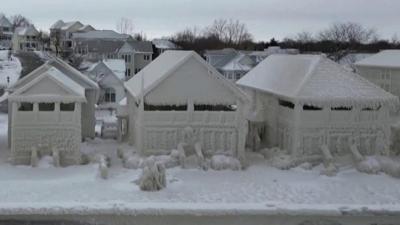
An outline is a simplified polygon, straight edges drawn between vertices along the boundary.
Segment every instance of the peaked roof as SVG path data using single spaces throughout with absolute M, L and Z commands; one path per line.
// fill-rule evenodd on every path
M 60 59 L 55 57 L 53 57 L 53 58 L 32 72 L 16 82 L 11 89 L 15 90 L 23 86 L 39 76 L 44 73 L 50 69 L 54 67 L 55 68 L 86 89 L 93 89 L 98 90 L 99 88 L 96 82 L 93 81 L 71 66 L 67 63 Z
M 390 68 L 400 68 L 400 50 L 384 50 L 367 58 L 366 58 L 355 63 L 354 65 L 359 66 L 383 67 Z
M 6 27 L 10 28 L 12 27 L 12 23 L 3 15 L 0 15 L 0 27 Z
M 20 36 L 34 36 L 39 35 L 39 31 L 33 26 L 29 26 L 27 27 L 20 27 L 16 28 L 14 33 Z
M 152 42 L 146 41 L 139 41 L 131 39 L 128 39 L 124 44 L 119 51 L 123 53 L 124 52 L 131 52 L 133 51 L 138 52 L 153 53 L 153 47 Z
M 91 76 L 98 82 L 104 78 L 106 74 L 94 74 L 93 71 L 95 69 L 99 66 L 103 66 L 109 70 L 118 80 L 122 81 L 125 77 L 125 71 L 126 67 L 125 62 L 124 60 L 116 59 L 106 59 L 102 61 L 99 61 L 101 62 L 95 64 L 88 70 Z
M 242 86 L 247 87 L 279 96 L 301 104 L 306 104 L 323 107 L 325 106 L 334 107 L 346 106 L 347 107 L 357 106 L 364 107 L 376 107 L 380 105 L 398 105 L 398 98 L 375 85 L 358 75 L 346 70 L 338 64 L 323 56 L 319 55 L 272 55 L 263 61 L 236 83 Z
M 83 24 L 81 22 L 77 21 L 64 22 L 63 20 L 59 20 L 51 26 L 50 29 L 58 29 L 67 30 L 73 26 L 73 25 L 77 24 L 81 25 L 82 28 L 83 26 Z
M 48 68 L 48 70 L 24 85 L 20 87 L 13 93 L 7 98 L 12 101 L 45 102 L 59 101 L 62 102 L 75 102 L 73 101 L 82 102 L 86 102 L 85 93 L 85 89 L 60 71 L 54 67 Z M 70 95 L 61 95 L 58 93 L 49 93 L 42 89 L 43 94 L 34 94 L 24 95 L 24 92 L 28 90 L 36 84 L 46 78 L 48 78 L 54 81 L 57 85 L 65 90 Z
M 158 57 L 138 73 L 125 83 L 125 87 L 129 93 L 133 95 L 137 101 L 140 96 L 145 95 L 152 90 L 165 79 L 175 72 L 179 68 L 186 62 L 190 59 L 194 58 L 204 66 L 208 69 L 210 75 L 215 76 L 221 83 L 227 87 L 243 100 L 248 100 L 246 96 L 242 91 L 229 81 L 224 78 L 220 73 L 207 63 L 198 54 L 193 51 L 186 51 L 170 50 L 165 52 Z

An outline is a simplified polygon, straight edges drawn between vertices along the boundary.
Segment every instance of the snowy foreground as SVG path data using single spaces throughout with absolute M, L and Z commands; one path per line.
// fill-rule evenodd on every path
M 320 175 L 322 167 L 316 167 L 310 171 L 299 168 L 283 171 L 270 167 L 262 157 L 252 156 L 252 165 L 246 171 L 204 171 L 192 169 L 188 170 L 177 168 L 167 170 L 167 188 L 159 192 L 142 192 L 134 182 L 141 175 L 141 170 L 124 169 L 116 154 L 117 143 L 113 140 L 104 140 L 96 139 L 83 144 L 83 150 L 88 153 L 101 152 L 110 155 L 112 159 L 109 179 L 104 180 L 99 177 L 97 164 L 64 168 L 55 168 L 43 159 L 38 168 L 23 166 L 13 166 L 6 162 L 9 152 L 7 148 L 7 115 L 0 113 L 0 220 L 29 219 L 62 221 L 74 219 L 83 224 L 267 224 L 300 224 L 372 224 L 370 223 L 400 224 L 400 179 L 396 179 L 383 174 L 377 175 L 362 174 L 350 167 L 342 167 L 337 176 L 329 177 Z M 330 223 L 336 220 L 340 223 Z M 312 223 L 318 221 L 323 223 Z

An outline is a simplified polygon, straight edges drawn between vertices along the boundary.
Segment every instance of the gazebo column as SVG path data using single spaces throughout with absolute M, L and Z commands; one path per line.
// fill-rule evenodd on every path
M 301 122 L 301 114 L 303 110 L 303 105 L 299 104 L 300 103 L 295 103 L 293 119 L 292 141 L 292 148 L 290 153 L 294 155 L 298 155 L 302 153 L 300 152 L 299 152 L 301 144 L 300 141 L 301 141 L 300 136 L 301 136 L 300 132 Z
M 60 122 L 61 122 L 62 117 L 61 119 L 60 104 L 60 102 L 55 102 L 55 112 L 57 115 L 57 121 Z
M 36 121 L 39 119 L 39 103 L 35 102 L 34 104 L 33 102 L 33 109 L 34 117 Z

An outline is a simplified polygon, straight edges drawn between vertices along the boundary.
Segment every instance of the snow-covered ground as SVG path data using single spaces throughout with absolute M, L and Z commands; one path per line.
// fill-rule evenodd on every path
M 246 212 L 252 214 L 278 212 L 284 212 L 297 214 L 315 212 L 335 214 L 339 214 L 345 211 L 355 211 L 364 212 L 370 210 L 384 212 L 400 212 L 400 179 L 396 179 L 383 174 L 375 175 L 369 175 L 358 172 L 350 166 L 341 168 L 337 176 L 331 177 L 320 175 L 322 167 L 318 166 L 311 170 L 297 168 L 286 171 L 276 169 L 272 167 L 260 156 L 254 155 L 251 159 L 251 166 L 245 171 L 205 171 L 193 169 L 184 170 L 179 168 L 167 169 L 167 188 L 159 192 L 142 192 L 134 182 L 141 175 L 141 170 L 132 170 L 123 168 L 121 162 L 116 155 L 117 142 L 113 140 L 103 140 L 99 139 L 91 140 L 83 144 L 82 150 L 87 153 L 105 153 L 111 157 L 111 167 L 108 180 L 102 180 L 98 174 L 98 166 L 94 164 L 83 166 L 74 166 L 66 168 L 55 168 L 45 163 L 40 164 L 39 168 L 33 168 L 26 166 L 13 166 L 6 162 L 9 152 L 7 148 L 7 114 L 0 114 L 0 214 L 9 214 L 21 212 L 28 213 L 40 212 L 52 214 L 68 212 L 82 213 L 95 211 L 100 212 L 114 212 L 131 214 L 154 212 L 160 213 L 177 212 L 183 209 L 182 213 L 205 214 L 231 214 L 237 212 Z
M 7 87 L 13 85 L 19 78 L 22 69 L 20 61 L 16 57 L 12 57 L 12 60 L 8 61 L 8 50 L 1 50 L 0 53 L 0 86 L 3 87 Z M 7 77 L 9 77 L 9 82 L 8 84 Z

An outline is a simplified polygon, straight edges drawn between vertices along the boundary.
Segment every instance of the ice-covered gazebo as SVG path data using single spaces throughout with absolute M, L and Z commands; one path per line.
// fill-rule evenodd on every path
M 249 100 L 241 90 L 227 80 L 217 71 L 209 65 L 196 53 L 192 51 L 166 51 L 127 82 L 125 84 L 127 91 L 127 106 L 126 106 L 129 123 L 127 131 L 130 143 L 135 145 L 145 155 L 168 153 L 173 149 L 177 148 L 178 144 L 184 140 L 188 130 L 192 131 L 191 136 L 198 140 L 204 153 L 208 155 L 219 153 L 231 155 L 239 158 L 243 157 L 246 132 L 246 122 L 243 115 L 244 103 Z
M 324 56 L 316 55 L 274 55 L 267 58 L 236 83 L 252 96 L 253 102 L 253 111 L 247 115 L 251 122 L 250 129 L 251 136 L 247 139 L 253 148 L 270 147 L 277 146 L 288 151 L 294 155 L 303 156 L 321 154 L 321 146 L 326 146 L 333 155 L 339 155 L 348 153 L 352 145 L 357 147 L 362 154 L 387 154 L 390 136 L 390 126 L 389 108 L 398 105 L 398 98 L 375 85 L 358 75 L 344 69 L 339 65 Z
M 86 103 L 85 88 L 67 76 L 56 67 L 51 67 L 30 81 L 22 85 L 11 94 L 8 98 L 12 109 L 11 112 L 11 156 L 13 164 L 30 164 L 33 157 L 37 154 L 40 156 L 49 155 L 57 156 L 61 165 L 80 164 L 81 122 L 82 104 Z

